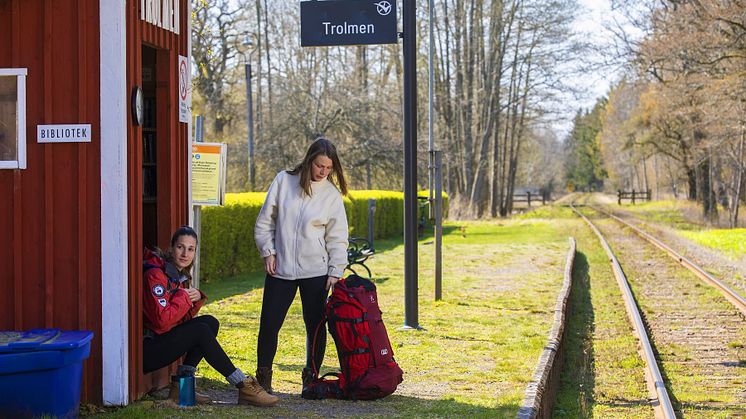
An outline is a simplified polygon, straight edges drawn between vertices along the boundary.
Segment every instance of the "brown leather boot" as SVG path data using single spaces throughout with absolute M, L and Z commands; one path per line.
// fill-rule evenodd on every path
M 177 378 L 175 382 L 172 377 L 169 388 L 169 393 L 168 398 L 174 402 L 174 403 L 178 404 L 179 400 L 179 383 Z M 198 404 L 212 404 L 210 397 L 195 390 L 195 402 Z
M 267 393 L 273 394 L 272 385 L 272 369 L 269 367 L 258 367 L 256 371 L 256 378 L 258 382 Z
M 247 404 L 255 406 L 264 407 L 274 406 L 279 401 L 278 397 L 267 393 L 259 384 L 254 377 L 249 377 L 243 381 L 243 386 L 239 388 L 238 404 L 243 405 Z
M 317 376 L 313 371 L 311 368 L 304 368 L 302 371 L 302 391 L 317 378 Z

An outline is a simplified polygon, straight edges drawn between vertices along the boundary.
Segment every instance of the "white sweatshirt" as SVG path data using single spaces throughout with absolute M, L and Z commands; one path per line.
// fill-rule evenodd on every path
M 261 256 L 276 255 L 276 277 L 291 280 L 327 275 L 337 277 L 341 277 L 347 264 L 348 224 L 341 194 L 334 184 L 327 179 L 311 183 L 312 197 L 306 195 L 300 185 L 300 176 L 281 171 L 275 178 L 270 187 L 255 224 L 255 241 Z

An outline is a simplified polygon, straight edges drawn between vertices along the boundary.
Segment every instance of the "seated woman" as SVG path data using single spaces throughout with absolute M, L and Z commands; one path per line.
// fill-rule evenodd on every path
M 219 323 L 217 319 L 208 315 L 195 317 L 207 298 L 200 290 L 191 287 L 191 270 L 197 247 L 197 234 L 191 227 L 181 226 L 172 236 L 170 249 L 166 252 L 146 249 L 143 266 L 144 273 L 143 306 L 144 314 L 143 369 L 146 374 L 168 365 L 185 355 L 183 364 L 178 366 L 177 376 L 172 378 L 170 398 L 178 401 L 178 376 L 193 376 L 199 363 L 204 357 L 209 364 L 224 376 L 228 382 L 238 388 L 238 403 L 259 406 L 271 406 L 277 403 L 278 397 L 265 392 L 254 377 L 246 375 L 232 363 L 216 339 Z M 199 403 L 210 403 L 209 397 L 202 395 L 195 395 Z

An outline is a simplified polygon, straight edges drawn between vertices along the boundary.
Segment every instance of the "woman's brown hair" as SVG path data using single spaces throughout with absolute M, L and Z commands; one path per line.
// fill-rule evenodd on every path
M 343 195 L 347 195 L 348 191 L 343 169 L 337 153 L 336 148 L 332 142 L 324 137 L 319 137 L 310 145 L 302 162 L 293 169 L 287 172 L 292 175 L 300 175 L 300 184 L 306 195 L 311 196 L 311 169 L 313 161 L 320 155 L 327 157 L 332 161 L 332 169 L 329 175 L 329 179 L 335 184 Z
M 173 234 L 171 240 L 169 250 L 164 251 L 156 247 L 153 249 L 156 254 L 163 259 L 175 266 L 173 263 L 173 259 L 172 249 L 180 237 L 185 236 L 193 237 L 198 244 L 198 239 L 196 231 L 192 227 L 184 225 L 178 228 Z M 194 264 L 194 260 L 190 263 L 191 264 L 178 272 L 187 277 L 189 286 L 191 286 L 192 277 L 191 270 Z

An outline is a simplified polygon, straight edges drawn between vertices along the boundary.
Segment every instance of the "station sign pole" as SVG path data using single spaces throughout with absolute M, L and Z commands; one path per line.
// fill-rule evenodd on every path
M 405 320 L 403 329 L 421 329 L 418 323 L 418 259 L 417 246 L 418 210 L 417 187 L 417 92 L 416 69 L 417 50 L 416 37 L 416 0 L 402 0 L 403 28 L 404 112 L 404 220 Z M 301 13 L 301 46 L 308 47 L 350 45 L 393 44 L 398 42 L 398 38 L 395 0 L 323 0 L 300 1 Z
M 417 93 L 416 70 L 417 49 L 416 40 L 416 0 L 403 0 L 402 6 L 403 32 L 404 105 L 404 208 L 405 296 L 405 319 L 404 328 L 420 329 L 418 321 L 418 264 L 417 231 L 418 223 L 417 219 L 418 211 L 417 186 Z

